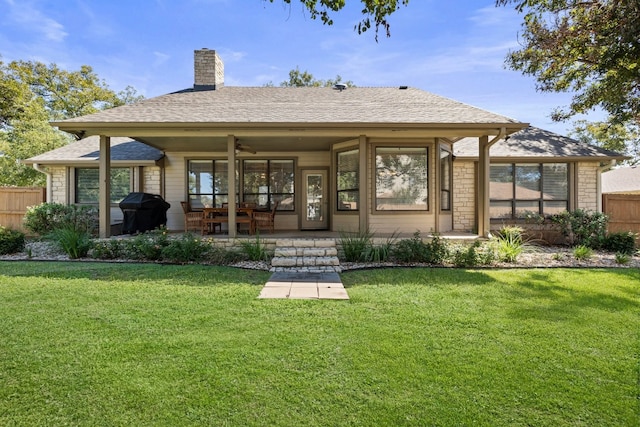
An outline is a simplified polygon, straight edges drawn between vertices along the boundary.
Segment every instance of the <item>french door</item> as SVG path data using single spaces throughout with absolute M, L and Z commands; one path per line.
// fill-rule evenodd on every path
M 328 180 L 328 170 L 304 169 L 302 172 L 302 205 L 303 209 L 301 215 L 301 230 L 323 230 L 328 228 L 329 223 L 329 219 Z

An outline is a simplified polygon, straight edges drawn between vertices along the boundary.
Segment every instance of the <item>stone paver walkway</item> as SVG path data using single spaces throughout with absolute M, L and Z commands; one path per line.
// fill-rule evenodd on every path
M 274 272 L 260 293 L 259 298 L 302 299 L 327 299 L 348 300 L 349 297 L 337 272 L 305 272 L 294 271 L 290 272 Z

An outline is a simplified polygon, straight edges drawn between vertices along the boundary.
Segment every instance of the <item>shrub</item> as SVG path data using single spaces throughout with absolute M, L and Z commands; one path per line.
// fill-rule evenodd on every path
M 362 260 L 366 262 L 383 262 L 388 260 L 391 256 L 393 249 L 394 243 L 396 239 L 396 233 L 394 232 L 391 236 L 386 239 L 383 243 L 378 244 L 374 244 L 370 241 L 368 245 L 362 253 Z
M 268 261 L 270 258 L 270 254 L 263 242 L 257 233 L 255 240 L 244 240 L 240 241 L 240 243 L 242 250 L 251 261 Z
M 591 258 L 593 254 L 593 250 L 589 247 L 585 245 L 577 245 L 573 250 L 573 254 L 576 260 L 587 260 Z
M 47 235 L 47 238 L 55 242 L 71 259 L 86 257 L 91 247 L 91 239 L 89 234 L 84 230 L 77 229 L 71 226 L 64 226 L 66 227 L 57 228 Z
M 72 228 L 79 231 L 83 231 L 91 235 L 97 235 L 98 225 L 98 211 L 96 207 L 90 206 L 65 205 L 57 203 L 42 203 L 42 204 L 28 208 L 24 218 L 24 224 L 27 230 L 31 232 L 42 236 L 46 236 L 56 229 L 61 228 Z
M 113 259 L 124 258 L 125 249 L 124 246 L 124 242 L 120 240 L 110 239 L 108 240 L 94 241 L 90 250 L 89 253 L 90 256 L 95 259 Z
M 203 260 L 210 248 L 210 245 L 197 238 L 192 233 L 185 233 L 180 238 L 172 239 L 161 250 L 161 258 L 167 261 L 177 263 L 197 262 Z
M 618 253 L 633 254 L 635 250 L 635 244 L 636 234 L 632 232 L 613 232 L 615 233 L 610 233 L 602 240 L 601 245 L 602 249 L 606 250 L 610 252 Z
M 524 249 L 523 233 L 524 231 L 521 227 L 515 226 L 504 226 L 499 232 L 496 239 L 498 256 L 500 260 L 511 263 L 515 262 Z
M 621 265 L 625 265 L 629 263 L 631 258 L 630 254 L 619 252 L 615 254 L 615 261 L 616 263 Z
M 420 236 L 420 232 L 416 231 L 411 239 L 404 239 L 397 242 L 392 251 L 393 257 L 400 262 L 410 263 L 411 262 L 422 262 L 426 257 L 427 248 L 425 243 Z
M 373 235 L 368 229 L 356 232 L 347 232 L 341 231 L 339 239 L 345 261 L 352 262 L 365 261 L 368 251 L 370 254 L 372 245 L 371 240 Z
M 10 254 L 14 253 L 19 252 L 24 249 L 25 243 L 25 237 L 24 233 L 16 230 L 8 229 L 0 225 L 0 255 Z
M 448 257 L 450 252 L 449 247 L 447 243 L 443 238 L 438 235 L 434 235 L 430 241 L 426 244 L 427 252 L 427 257 L 426 262 L 433 264 L 443 264 Z
M 449 247 L 445 240 L 438 235 L 434 235 L 429 242 L 424 242 L 420 236 L 420 232 L 416 231 L 411 239 L 404 239 L 395 244 L 393 251 L 393 257 L 400 262 L 410 263 L 413 262 L 427 263 L 437 265 L 443 264 L 449 255 L 450 252 Z
M 156 230 L 152 230 L 138 235 L 131 239 L 123 240 L 125 248 L 124 249 L 124 255 L 128 258 L 136 260 L 160 260 L 162 256 L 162 251 L 164 247 L 168 246 L 169 242 L 167 231 L 164 227 Z
M 454 266 L 466 268 L 484 265 L 488 265 L 494 262 L 495 258 L 495 254 L 490 246 L 482 247 L 480 241 L 476 241 L 471 245 L 466 247 L 458 248 L 452 253 L 452 262 Z
M 206 258 L 206 262 L 216 265 L 229 265 L 241 261 L 246 260 L 247 256 L 242 252 L 238 250 L 214 247 L 210 247 L 207 253 Z
M 560 227 L 560 230 L 567 240 L 567 243 L 572 246 L 583 245 L 596 249 L 606 236 L 606 232 L 608 221 L 608 216 L 603 213 L 578 209 L 571 212 L 567 211 L 550 216 L 552 222 Z

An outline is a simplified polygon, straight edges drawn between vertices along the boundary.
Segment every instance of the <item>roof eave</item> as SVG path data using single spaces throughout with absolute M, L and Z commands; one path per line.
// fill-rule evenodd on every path
M 508 163 L 521 162 L 529 162 L 534 161 L 541 163 L 552 161 L 556 161 L 561 158 L 564 161 L 577 162 L 586 161 L 584 162 L 605 161 L 612 160 L 621 161 L 629 159 L 629 156 L 606 156 L 602 155 L 586 156 L 541 156 L 515 156 L 511 157 L 505 156 L 490 156 L 491 161 Z M 478 156 L 462 156 L 456 155 L 456 160 L 463 161 L 478 161 Z
M 99 159 L 63 159 L 49 160 L 25 159 L 20 162 L 26 165 L 32 165 L 36 164 L 44 166 L 57 166 L 80 167 L 99 167 Z M 163 159 L 156 160 L 111 160 L 111 165 L 118 167 L 151 166 L 158 166 L 162 164 Z
M 289 135 L 296 132 L 303 132 L 308 135 L 315 133 L 334 136 L 374 133 L 427 132 L 444 136 L 453 135 L 467 135 L 471 136 L 486 135 L 497 135 L 502 127 L 508 135 L 527 127 L 529 123 L 512 122 L 478 123 L 363 123 L 356 122 L 342 123 L 287 123 L 283 122 L 273 123 L 258 123 L 248 122 L 236 123 L 164 122 L 160 123 L 126 122 L 109 123 L 99 122 L 80 122 L 68 121 L 50 122 L 51 125 L 65 131 L 84 137 L 92 135 L 125 136 L 129 137 L 146 136 L 184 136 L 190 134 L 201 136 L 222 136 L 231 134 L 277 136 L 284 134 Z

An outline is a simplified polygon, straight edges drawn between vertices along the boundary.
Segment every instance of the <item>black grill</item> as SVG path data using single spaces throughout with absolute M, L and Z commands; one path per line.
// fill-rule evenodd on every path
M 152 230 L 161 226 L 166 226 L 167 220 L 166 212 L 171 206 L 161 196 L 147 193 L 133 192 L 126 196 L 118 205 L 124 214 L 122 228 L 123 233 L 130 234 Z

